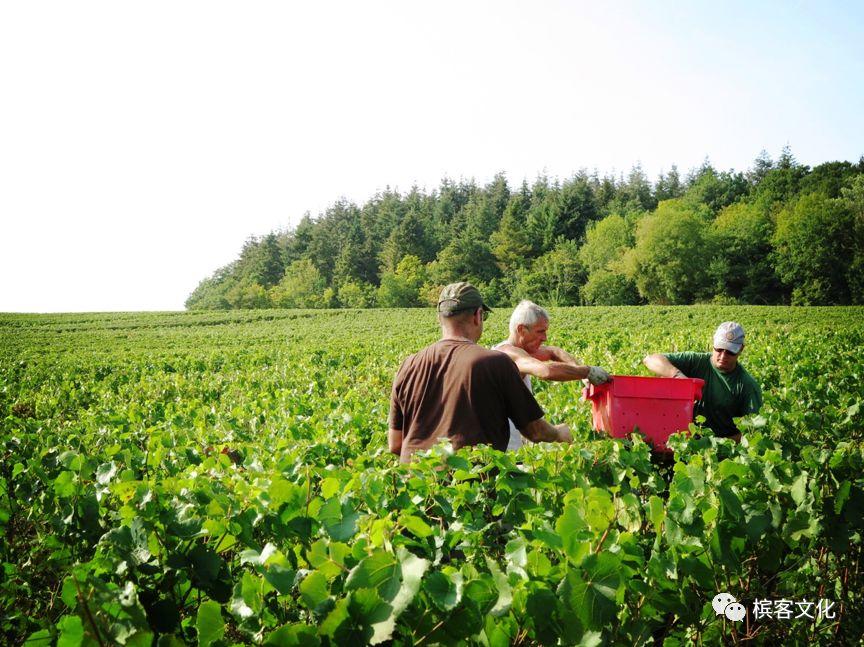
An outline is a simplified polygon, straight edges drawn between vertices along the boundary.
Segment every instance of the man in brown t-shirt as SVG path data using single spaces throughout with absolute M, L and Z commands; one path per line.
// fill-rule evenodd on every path
M 482 348 L 476 344 L 483 332 L 483 323 L 489 311 L 476 288 L 464 281 L 445 286 L 439 298 L 438 315 L 442 331 L 442 339 L 411 356 L 402 363 L 393 383 L 389 419 L 389 449 L 407 463 L 414 451 L 429 448 L 441 437 L 449 437 L 455 449 L 470 445 L 489 444 L 500 450 L 506 450 L 509 435 L 508 418 L 531 441 L 573 442 L 567 425 L 552 426 L 543 417 L 544 413 L 522 380 L 515 364 L 507 355 Z

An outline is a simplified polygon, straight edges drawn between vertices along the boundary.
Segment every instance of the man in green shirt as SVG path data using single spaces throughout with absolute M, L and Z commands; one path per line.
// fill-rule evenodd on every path
M 715 331 L 713 339 L 713 351 L 709 353 L 686 352 L 665 354 L 652 354 L 645 357 L 643 361 L 647 368 L 658 375 L 666 377 L 683 377 L 698 378 L 705 381 L 701 399 L 696 404 L 694 415 L 703 415 L 706 420 L 705 424 L 719 437 L 727 437 L 740 441 L 741 434 L 734 422 L 734 418 L 758 412 L 762 404 L 761 389 L 755 380 L 739 363 L 739 357 L 744 347 L 744 329 L 738 322 L 723 322 Z

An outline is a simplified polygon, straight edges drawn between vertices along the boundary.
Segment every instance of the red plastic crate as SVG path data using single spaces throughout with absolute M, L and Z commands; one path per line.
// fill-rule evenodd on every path
M 593 426 L 597 430 L 602 430 L 617 438 L 626 437 L 637 428 L 656 451 L 669 452 L 665 442 L 672 433 L 687 430 L 693 418 L 694 401 L 701 397 L 704 381 L 696 378 L 669 378 L 614 375 L 611 382 L 600 385 L 590 385 L 583 390 L 584 397 L 592 403 Z

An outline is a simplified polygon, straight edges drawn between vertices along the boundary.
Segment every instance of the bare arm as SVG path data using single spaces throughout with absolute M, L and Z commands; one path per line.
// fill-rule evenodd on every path
M 562 362 L 578 366 L 579 366 L 583 363 L 559 347 L 551 346 L 541 346 L 535 354 L 534 352 L 534 357 L 542 361 L 555 361 Z
M 397 455 L 401 455 L 403 435 L 403 431 L 390 428 L 388 434 L 388 444 L 390 452 Z
M 572 436 L 567 425 L 563 424 L 554 426 L 548 423 L 543 417 L 525 424 L 520 430 L 521 434 L 533 442 L 555 442 L 572 443 Z
M 683 372 L 678 369 L 662 354 L 657 353 L 648 355 L 643 359 L 643 363 L 649 370 L 658 375 L 664 377 L 686 377 Z
M 521 348 L 508 344 L 497 349 L 508 355 L 514 362 L 522 375 L 531 375 L 543 380 L 558 381 L 565 381 L 580 380 L 587 377 L 589 370 L 589 366 L 581 366 L 561 361 L 543 361 L 529 354 Z

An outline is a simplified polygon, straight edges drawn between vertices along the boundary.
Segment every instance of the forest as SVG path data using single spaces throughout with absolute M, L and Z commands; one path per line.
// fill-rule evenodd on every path
M 798 162 L 786 146 L 775 161 L 763 150 L 747 171 L 719 171 L 708 161 L 682 175 L 675 166 L 651 182 L 638 164 L 618 177 L 580 171 L 563 181 L 542 176 L 513 188 L 501 172 L 483 187 L 473 181 L 444 179 L 431 193 L 416 187 L 405 193 L 387 188 L 360 206 L 342 198 L 315 217 L 307 212 L 295 227 L 246 240 L 238 258 L 203 280 L 186 300 L 187 309 L 419 307 L 434 303 L 441 286 L 460 279 L 474 283 L 491 305 L 507 306 L 527 297 L 545 305 L 728 304 L 833 305 L 864 304 L 864 155 L 856 164 L 833 160 L 811 168 Z

